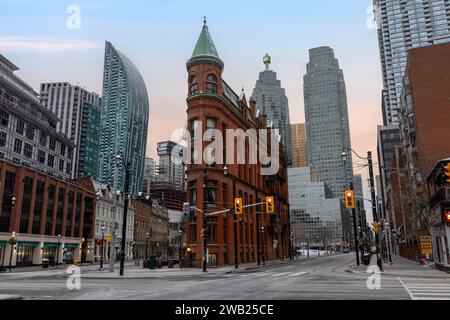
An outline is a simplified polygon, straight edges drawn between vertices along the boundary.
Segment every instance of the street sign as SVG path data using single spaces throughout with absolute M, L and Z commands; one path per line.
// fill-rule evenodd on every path
M 189 202 L 185 202 L 184 204 L 183 202 L 183 213 L 184 217 L 188 217 L 189 215 L 190 208 L 190 204 Z
M 422 236 L 420 237 L 421 253 L 424 254 L 432 254 L 433 252 L 432 241 L 432 237 L 430 236 Z

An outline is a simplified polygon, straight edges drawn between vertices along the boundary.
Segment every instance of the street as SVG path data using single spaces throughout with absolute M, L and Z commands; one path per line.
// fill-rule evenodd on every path
M 305 299 L 320 300 L 381 300 L 438 299 L 450 299 L 450 278 L 448 274 L 430 269 L 426 275 L 420 276 L 421 266 L 411 263 L 400 264 L 397 268 L 411 268 L 410 273 L 401 271 L 407 275 L 403 277 L 392 274 L 382 274 L 380 289 L 368 289 L 367 280 L 370 275 L 363 271 L 365 267 L 361 267 L 354 274 L 348 270 L 354 261 L 354 256 L 347 254 L 291 262 L 285 264 L 262 267 L 250 270 L 241 270 L 231 273 L 219 273 L 212 271 L 206 274 L 196 269 L 175 270 L 172 275 L 160 277 L 133 276 L 132 270 L 129 277 L 121 279 L 102 279 L 93 266 L 82 270 L 81 290 L 69 290 L 66 286 L 67 277 L 62 270 L 16 273 L 5 273 L 0 275 L 0 295 L 20 295 L 22 299 L 67 300 L 101 300 L 105 299 L 132 300 L 285 300 L 301 300 Z M 109 272 L 103 272 L 101 276 L 107 276 Z

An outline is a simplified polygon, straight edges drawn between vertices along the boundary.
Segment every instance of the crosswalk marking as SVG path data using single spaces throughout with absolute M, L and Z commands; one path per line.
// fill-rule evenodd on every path
M 399 278 L 398 280 L 402 285 L 409 295 L 412 300 L 450 300 L 450 284 L 438 283 L 433 284 L 431 280 L 425 283 L 419 283 L 415 282 L 413 283 L 407 284 Z
M 283 272 L 279 273 L 273 272 L 264 272 L 260 273 L 254 273 L 242 274 L 238 274 L 232 275 L 236 278 L 246 278 L 253 277 L 257 278 L 266 277 L 275 277 L 273 278 L 282 277 L 286 277 L 288 278 L 300 276 L 308 273 L 306 272 Z
M 297 272 L 299 273 L 295 273 L 290 276 L 292 277 L 302 275 L 307 273 L 305 272 Z
M 272 277 L 279 277 L 284 275 L 291 274 L 288 272 L 283 272 L 285 273 L 273 274 Z

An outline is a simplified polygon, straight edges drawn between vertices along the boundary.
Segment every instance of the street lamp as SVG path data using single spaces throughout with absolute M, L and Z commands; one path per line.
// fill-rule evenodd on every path
M 101 228 L 102 232 L 102 238 L 101 249 L 100 266 L 100 271 L 103 271 L 104 248 L 104 243 L 105 231 L 106 229 L 104 225 L 103 224 Z
M 17 242 L 16 236 L 16 232 L 14 231 L 13 231 L 10 238 L 9 243 L 11 246 L 10 256 L 9 267 L 9 271 L 12 272 L 12 263 L 13 249 Z M 14 200 L 15 202 L 15 198 L 13 197 Z
M 56 268 L 59 268 L 59 258 L 60 248 L 61 234 L 58 234 L 58 240 L 57 255 L 56 264 Z

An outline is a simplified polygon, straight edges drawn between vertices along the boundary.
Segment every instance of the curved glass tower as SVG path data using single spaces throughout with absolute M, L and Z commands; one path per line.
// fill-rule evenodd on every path
M 100 165 L 100 175 L 102 182 L 110 185 L 114 185 L 115 163 L 115 156 L 121 152 L 125 163 L 131 162 L 130 190 L 133 194 L 142 190 L 142 178 L 144 174 L 144 168 L 148 127 L 149 109 L 148 95 L 144 81 L 138 69 L 127 57 L 114 48 L 110 42 L 106 42 L 105 54 L 101 126 Z M 124 191 L 125 164 L 120 163 L 118 173 L 119 188 Z

